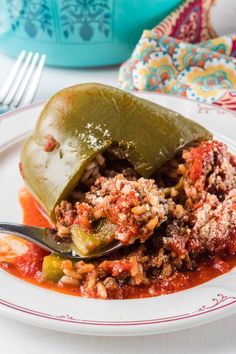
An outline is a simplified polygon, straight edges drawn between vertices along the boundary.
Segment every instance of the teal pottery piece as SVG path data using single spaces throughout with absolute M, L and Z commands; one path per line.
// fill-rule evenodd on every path
M 16 58 L 22 49 L 37 51 L 47 55 L 47 65 L 70 67 L 104 66 L 121 63 L 129 57 L 144 29 L 150 29 L 157 24 L 182 2 L 181 0 L 67 0 L 0 0 L 0 51 Z

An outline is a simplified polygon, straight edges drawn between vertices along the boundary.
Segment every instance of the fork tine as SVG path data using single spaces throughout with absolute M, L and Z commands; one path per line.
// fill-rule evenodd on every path
M 22 67 L 17 76 L 15 81 L 10 90 L 7 96 L 4 100 L 3 104 L 7 106 L 9 106 L 13 99 L 20 84 L 29 65 L 31 58 L 33 54 L 31 51 L 27 56 L 25 62 L 24 62 Z
M 19 89 L 16 94 L 11 106 L 13 107 L 17 107 L 20 103 L 23 96 L 26 90 L 33 73 L 35 67 L 39 56 L 39 53 L 36 53 L 34 56 L 32 61 L 20 86 Z
M 46 57 L 46 56 L 44 53 L 41 58 L 37 68 L 35 71 L 34 75 L 28 88 L 27 93 L 21 102 L 23 106 L 24 105 L 32 102 L 33 99 L 35 94 L 40 80 L 41 74 L 42 71 L 45 63 Z
M 0 92 L 0 103 L 2 103 L 10 88 L 20 68 L 22 62 L 25 56 L 26 52 L 27 51 L 23 50 L 18 57 L 9 74 Z

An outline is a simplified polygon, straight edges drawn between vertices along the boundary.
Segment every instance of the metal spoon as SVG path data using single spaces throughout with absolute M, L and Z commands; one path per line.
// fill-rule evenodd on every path
M 38 227 L 29 226 L 20 224 L 6 223 L 0 223 L 0 233 L 13 234 L 18 236 L 26 240 L 36 244 L 41 247 L 50 252 L 53 252 L 60 256 L 71 259 L 78 260 L 90 259 L 94 258 L 98 258 L 118 249 L 123 245 L 120 242 L 116 241 L 104 247 L 99 249 L 93 254 L 86 256 L 82 256 L 75 253 L 72 242 L 68 244 L 67 243 L 59 242 L 54 238 L 57 236 L 57 230 L 53 229 Z

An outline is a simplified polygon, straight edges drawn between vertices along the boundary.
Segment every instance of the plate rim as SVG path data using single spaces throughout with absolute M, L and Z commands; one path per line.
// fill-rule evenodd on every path
M 182 315 L 167 317 L 165 321 L 164 318 L 148 320 L 132 321 L 94 321 L 78 320 L 70 318 L 63 318 L 63 316 L 53 316 L 49 314 L 45 314 L 49 317 L 41 316 L 40 312 L 36 315 L 35 311 L 24 307 L 24 309 L 17 305 L 0 299 L 0 309 L 2 310 L 2 306 L 7 307 L 6 311 L 3 311 L 11 317 L 10 311 L 19 311 L 32 316 L 40 316 L 46 320 L 51 319 L 55 322 L 64 322 L 70 325 L 77 324 L 95 326 L 103 326 L 115 327 L 140 326 L 137 335 L 144 334 L 167 332 L 179 330 L 188 327 L 188 322 L 182 323 L 180 327 L 173 325 L 180 320 L 186 320 L 203 315 L 210 312 L 215 312 L 216 310 L 220 310 L 231 307 L 231 313 L 236 312 L 236 301 L 236 297 L 222 294 L 218 294 L 215 296 L 221 296 L 221 301 L 209 306 L 203 305 L 204 309 L 199 309 L 194 313 Z M 42 100 L 6 113 L 0 118 L 0 122 L 19 113 L 45 105 L 46 100 Z M 228 315 L 229 309 L 226 314 L 225 311 L 220 311 L 214 318 L 210 317 L 204 318 L 204 320 L 196 321 L 196 323 L 191 323 L 191 327 L 197 326 L 201 324 L 201 322 L 207 323 Z M 169 328 L 164 328 L 164 330 L 157 329 L 159 330 L 142 329 L 143 326 L 148 325 L 147 328 L 152 325 L 163 323 L 169 323 L 171 322 L 174 324 Z M 24 316 L 20 316 L 22 321 L 27 322 L 32 322 L 33 325 L 55 329 L 55 326 L 44 323 L 40 325 L 37 321 L 32 318 L 28 321 Z M 231 114 L 232 118 L 236 117 L 236 113 L 231 111 L 211 104 L 201 103 L 203 106 L 213 106 L 215 110 L 224 111 Z M 168 98 L 172 97 L 176 99 L 182 99 L 194 102 L 194 104 L 200 103 L 194 100 L 190 100 L 184 97 L 180 97 L 166 94 L 162 94 L 162 96 L 168 96 Z M 109 335 L 135 335 L 134 331 L 125 333 L 123 329 L 120 333 L 106 333 Z M 91 333 L 85 330 L 86 334 L 99 335 L 104 335 L 104 331 L 96 333 Z M 149 92 L 134 92 L 134 94 L 149 95 Z M 57 325 L 57 330 L 66 331 L 66 329 L 59 328 Z M 83 331 L 76 330 L 75 333 L 82 333 Z M 69 332 L 73 332 L 70 326 Z M 159 95 L 161 94 L 151 93 L 154 95 Z M 231 301 L 225 303 L 223 302 L 229 300 Z M 210 301 L 217 300 L 215 298 Z

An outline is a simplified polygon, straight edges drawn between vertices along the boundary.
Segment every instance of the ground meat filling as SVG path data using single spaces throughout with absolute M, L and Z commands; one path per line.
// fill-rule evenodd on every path
M 138 237 L 142 243 L 153 234 L 155 228 L 162 224 L 167 219 L 168 205 L 163 191 L 159 190 L 154 180 L 148 180 L 140 177 L 137 181 L 130 181 L 123 177 L 125 176 L 119 174 L 116 177 L 109 179 L 102 177 L 96 181 L 95 185 L 86 196 L 86 201 L 92 206 L 95 213 L 95 217 L 101 215 L 108 218 L 109 221 L 117 226 L 115 232 L 115 237 L 123 243 L 126 244 L 132 244 Z
M 137 175 L 129 165 L 129 175 L 124 175 L 121 167 L 109 172 L 109 168 L 116 165 L 117 161 L 108 162 L 100 158 L 100 166 L 97 170 L 96 179 L 91 180 L 87 189 L 78 187 L 75 193 L 81 192 L 76 200 L 72 193 L 71 201 L 62 201 L 56 210 L 57 224 L 63 235 L 70 233 L 70 227 L 74 224 L 80 225 L 84 230 L 91 231 L 94 220 L 105 217 L 116 226 L 115 237 L 127 246 L 104 258 L 91 262 L 79 262 L 63 261 L 63 268 L 64 276 L 60 279 L 60 284 L 66 283 L 80 286 L 83 295 L 92 297 L 109 298 L 123 298 L 126 285 L 138 286 L 174 276 L 180 271 L 191 270 L 196 267 L 199 257 L 205 254 L 218 255 L 223 252 L 231 254 L 236 253 L 236 164 L 235 159 L 223 143 L 216 141 L 206 141 L 195 147 L 187 149 L 179 156 L 157 172 L 153 179 L 144 179 Z M 90 180 L 92 173 L 88 173 Z
M 99 177 L 92 188 L 84 196 L 84 202 L 78 202 L 73 206 L 70 202 L 62 201 L 56 210 L 56 216 L 59 224 L 59 231 L 63 227 L 67 227 L 76 224 L 81 226 L 85 231 L 90 232 L 94 221 L 100 218 L 107 218 L 112 224 L 116 225 L 115 232 L 115 238 L 126 244 L 132 244 L 138 237 L 142 243 L 153 234 L 155 228 L 161 225 L 167 218 L 169 208 L 168 205 L 172 202 L 165 198 L 164 191 L 158 188 L 154 180 L 141 178 L 137 180 L 128 180 L 121 173 L 112 178 Z
M 227 147 L 222 143 L 217 141 L 207 141 L 194 148 L 184 154 L 186 163 L 187 173 L 185 180 L 185 190 L 186 194 L 195 200 L 200 196 L 199 192 L 204 193 L 208 192 L 217 196 L 217 197 L 221 202 L 231 189 L 236 188 L 235 166 L 232 155 L 227 151 Z
M 192 234 L 196 240 L 197 238 L 201 244 L 203 250 L 206 250 L 212 253 L 217 252 L 223 251 L 228 247 L 228 243 L 232 234 L 235 233 L 236 227 L 236 189 L 232 189 L 227 195 L 224 201 L 221 204 L 218 199 L 213 195 L 208 194 L 205 203 L 194 211 L 194 225 L 192 229 Z

